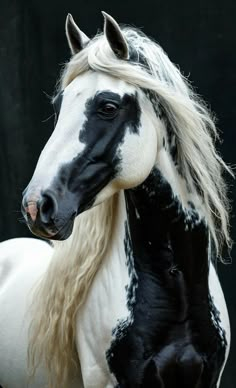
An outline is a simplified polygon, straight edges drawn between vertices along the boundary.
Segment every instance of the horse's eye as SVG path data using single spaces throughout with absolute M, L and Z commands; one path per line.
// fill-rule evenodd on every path
M 102 116 L 106 118 L 114 118 L 115 116 L 118 111 L 118 106 L 116 104 L 109 102 L 110 103 L 105 103 L 98 111 L 98 113 Z

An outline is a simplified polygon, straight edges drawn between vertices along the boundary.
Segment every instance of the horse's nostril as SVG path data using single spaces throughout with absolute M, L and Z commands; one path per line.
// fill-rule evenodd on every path
M 43 223 L 49 223 L 53 221 L 54 220 L 57 213 L 57 208 L 58 208 L 56 199 L 55 198 L 53 194 L 49 192 L 45 192 L 42 196 L 42 199 L 39 205 L 40 218 Z

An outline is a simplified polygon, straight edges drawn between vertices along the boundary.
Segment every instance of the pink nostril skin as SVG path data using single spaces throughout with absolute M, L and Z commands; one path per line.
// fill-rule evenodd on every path
M 37 202 L 35 201 L 30 201 L 27 203 L 27 207 L 25 207 L 25 210 L 27 214 L 29 214 L 33 222 L 36 220 L 37 214 L 38 213 Z

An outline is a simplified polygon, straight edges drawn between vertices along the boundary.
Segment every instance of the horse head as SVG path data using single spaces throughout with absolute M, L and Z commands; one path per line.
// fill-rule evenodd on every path
M 153 107 L 148 97 L 142 89 L 110 74 L 99 71 L 89 70 L 83 71 L 61 90 L 53 100 L 58 117 L 56 127 L 41 154 L 32 179 L 24 192 L 22 206 L 23 213 L 32 232 L 37 235 L 53 239 L 65 239 L 71 234 L 74 220 L 80 213 L 100 203 L 119 190 L 133 187 L 143 182 L 150 172 L 156 160 L 157 146 L 157 133 L 153 120 Z M 119 26 L 112 17 L 104 13 L 105 20 L 103 37 L 104 43 L 104 50 L 108 51 L 114 62 L 119 65 L 129 60 L 129 51 L 128 44 Z M 75 23 L 72 17 L 68 15 L 66 23 L 66 33 L 71 53 L 79 58 L 92 44 L 96 45 L 96 41 L 90 41 Z

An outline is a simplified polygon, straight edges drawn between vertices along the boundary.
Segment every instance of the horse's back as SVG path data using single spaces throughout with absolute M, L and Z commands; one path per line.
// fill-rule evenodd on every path
M 49 244 L 39 240 L 28 238 L 19 238 L 6 241 L 0 244 L 0 313 L 1 317 L 0 322 L 0 384 L 5 388 L 25 388 L 27 385 L 27 338 L 29 323 L 29 319 L 27 312 L 29 306 L 33 288 L 35 284 L 44 273 L 48 267 L 53 250 Z M 41 373 L 36 379 L 32 386 L 36 388 L 45 386 Z

